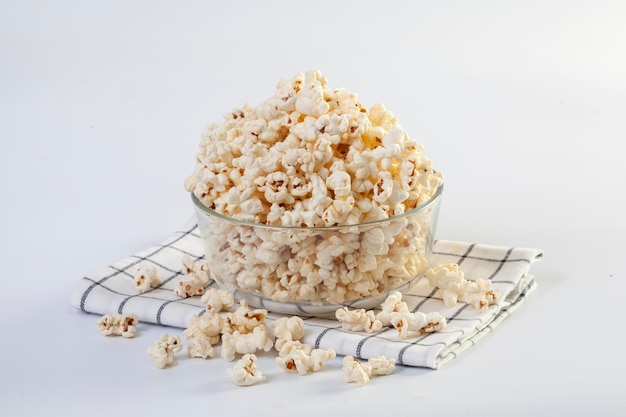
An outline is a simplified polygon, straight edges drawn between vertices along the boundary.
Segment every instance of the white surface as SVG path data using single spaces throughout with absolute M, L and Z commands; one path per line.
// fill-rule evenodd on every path
M 623 298 L 626 291 L 623 144 L 626 133 L 626 5 L 620 1 L 342 2 L 177 2 L 176 7 L 148 1 L 102 2 L 3 1 L 0 6 L 0 174 L 2 203 L 0 326 L 0 415 L 27 416 L 50 414 L 70 416 L 157 415 L 192 412 L 208 415 L 318 415 L 334 409 L 350 415 L 375 415 L 375 407 L 385 407 L 393 415 L 547 415 L 559 411 L 574 415 L 623 415 L 626 411 L 622 391 L 626 365 L 621 349 Z M 143 325 L 134 340 L 99 336 L 94 316 L 79 313 L 67 304 L 72 285 L 82 276 L 161 240 L 192 216 L 191 203 L 181 184 L 192 168 L 200 134 L 206 124 L 245 102 L 257 103 L 271 94 L 279 77 L 319 68 L 334 86 L 356 91 L 366 106 L 383 101 L 412 135 L 424 143 L 425 151 L 447 178 L 439 229 L 439 238 L 545 249 L 545 259 L 531 268 L 540 286 L 523 307 L 477 345 L 439 371 L 403 368 L 360 389 L 341 381 L 338 359 L 320 373 L 303 377 L 283 373 L 267 356 L 259 362 L 268 380 L 256 387 L 238 388 L 229 383 L 224 360 L 189 360 L 180 355 L 175 367 L 161 371 L 152 365 L 145 349 L 166 329 Z

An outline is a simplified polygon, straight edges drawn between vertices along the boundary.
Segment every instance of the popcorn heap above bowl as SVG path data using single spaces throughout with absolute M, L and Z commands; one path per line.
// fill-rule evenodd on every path
M 358 101 L 357 95 L 344 89 L 331 89 L 319 70 L 279 81 L 275 94 L 257 106 L 246 105 L 225 115 L 222 121 L 211 123 L 203 134 L 194 173 L 185 180 L 185 189 L 193 194 L 199 225 L 212 275 L 228 289 L 283 303 L 338 304 L 384 294 L 424 273 L 432 242 L 443 178 L 423 154 L 423 146 L 404 131 L 394 116 L 380 103 L 368 108 Z M 259 305 L 259 300 L 248 298 L 250 305 Z

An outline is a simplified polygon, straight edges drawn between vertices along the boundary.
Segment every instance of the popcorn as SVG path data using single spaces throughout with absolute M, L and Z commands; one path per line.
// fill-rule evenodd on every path
M 218 313 L 222 311 L 229 311 L 235 304 L 234 294 L 228 291 L 212 287 L 207 290 L 201 297 L 201 301 L 207 303 L 207 308 L 205 309 L 209 312 L 213 312 Z
M 188 356 L 192 358 L 212 358 L 216 355 L 216 351 L 211 343 L 209 338 L 200 337 L 196 337 L 191 339 L 187 345 Z
M 207 225 L 210 240 L 221 244 L 209 247 L 207 257 L 217 259 L 212 271 L 227 286 L 255 292 L 277 301 L 341 304 L 348 300 L 378 295 L 388 288 L 397 286 L 421 274 L 426 268 L 426 253 L 432 239 L 428 210 L 412 217 L 392 218 L 407 212 L 433 197 L 443 182 L 442 175 L 434 171 L 431 163 L 423 154 L 423 147 L 401 128 L 397 119 L 382 105 L 374 105 L 369 109 L 358 101 L 357 95 L 344 89 L 331 89 L 326 78 L 318 70 L 279 80 L 273 95 L 257 106 L 246 105 L 224 115 L 224 120 L 209 124 L 203 133 L 194 171 L 185 181 L 184 187 L 201 201 L 203 205 L 229 218 L 266 225 L 303 228 L 292 233 L 302 245 L 314 249 L 303 255 L 294 249 L 294 242 L 281 230 L 252 230 L 249 226 L 217 222 Z M 391 221 L 343 232 L 305 229 L 316 227 L 354 225 L 386 219 Z M 286 271 L 285 267 L 292 258 L 306 259 L 305 270 Z M 201 290 L 186 282 L 191 289 L 179 289 L 181 296 L 194 295 Z M 339 236 L 329 249 L 327 242 L 334 236 Z M 240 237 L 249 235 L 257 234 L 249 241 Z M 416 226 L 412 231 L 405 228 L 409 223 Z M 397 242 L 407 242 L 399 248 Z
M 154 287 L 158 287 L 162 281 L 158 275 L 157 270 L 155 266 L 143 263 L 137 270 L 134 276 L 135 289 L 140 293 L 144 293 Z
M 342 373 L 344 381 L 351 383 L 355 383 L 360 386 L 365 386 L 369 382 L 371 374 L 371 365 L 366 363 L 362 363 L 353 357 L 348 355 L 343 358 L 342 363 Z
M 259 325 L 265 323 L 265 318 L 268 313 L 266 309 L 250 309 L 245 300 L 240 300 L 240 306 L 232 313 L 226 314 L 224 322 L 224 332 L 231 332 L 236 330 L 243 333 L 247 333 Z
M 222 348 L 221 352 L 222 358 L 228 361 L 234 360 L 237 353 L 244 354 L 249 354 L 254 353 L 258 350 L 269 351 L 274 346 L 274 342 L 265 323 L 265 318 L 267 314 L 267 310 L 259 309 L 252 310 L 248 307 L 246 301 L 242 300 L 239 307 L 232 313 L 226 314 L 222 328 Z
M 174 293 L 180 297 L 185 298 L 204 294 L 204 290 L 210 281 L 210 274 L 207 260 L 194 262 L 187 254 L 181 259 L 183 276 L 178 282 L 178 286 L 174 289 Z
M 279 351 L 285 342 L 295 341 L 301 339 L 304 334 L 304 321 L 299 316 L 293 316 L 289 317 L 282 317 L 271 324 L 271 328 L 273 329 L 276 340 L 273 346 Z
M 348 197 L 351 193 L 351 184 L 352 180 L 350 174 L 346 172 L 341 170 L 337 170 L 327 177 L 326 181 L 326 185 L 328 189 L 334 192 L 335 197 Z
M 313 349 L 308 359 L 308 370 L 315 372 L 319 371 L 326 362 L 335 358 L 337 353 L 331 348 L 328 349 Z
M 335 358 L 336 354 L 333 349 L 314 349 L 310 344 L 303 344 L 297 340 L 293 341 L 287 341 L 285 340 L 279 351 L 279 356 L 275 358 L 275 362 L 283 369 L 288 372 L 296 372 L 301 375 L 305 375 L 309 372 L 317 372 L 322 368 L 325 362 Z
M 342 361 L 342 367 L 343 379 L 349 383 L 355 383 L 361 387 L 367 384 L 372 376 L 382 376 L 391 374 L 395 369 L 395 359 L 389 359 L 383 356 L 371 358 L 365 363 L 363 363 L 351 356 L 345 356 Z
M 439 331 L 445 328 L 447 321 L 440 313 L 436 312 L 425 314 L 421 312 L 409 313 L 411 312 L 395 312 L 391 314 L 391 325 L 398 330 L 400 338 L 404 339 L 408 337 L 409 332 L 416 332 L 421 335 L 428 333 Z
M 204 315 L 191 317 L 187 327 L 182 334 L 184 338 L 190 340 L 187 346 L 189 357 L 194 357 L 207 358 L 215 356 L 214 345 L 220 342 L 220 336 L 223 326 L 223 319 L 218 313 L 209 313 Z
M 195 273 L 191 272 L 190 274 L 184 276 L 179 280 L 178 285 L 174 290 L 174 292 L 178 297 L 184 298 L 201 295 L 204 293 L 204 285 L 199 277 Z
M 371 366 L 371 376 L 379 376 L 390 375 L 395 370 L 396 360 L 387 358 L 383 356 L 378 357 L 370 358 L 367 363 Z
M 235 346 L 235 351 L 242 354 L 249 353 L 253 353 L 259 350 L 270 351 L 274 344 L 269 334 L 267 327 L 263 324 L 258 324 L 251 332 L 243 333 L 236 331 L 232 333 Z
M 484 310 L 490 305 L 495 304 L 498 298 L 498 294 L 493 291 L 491 281 L 486 279 L 478 279 L 472 283 L 471 281 L 465 286 L 465 290 L 463 296 L 464 301 L 473 306 L 474 308 Z
M 228 373 L 235 384 L 239 386 L 250 386 L 265 380 L 265 377 L 259 369 L 257 369 L 256 364 L 257 357 L 253 354 L 245 354 L 232 368 L 228 369 Z
M 147 352 L 152 358 L 154 363 L 158 368 L 162 369 L 174 362 L 174 355 L 182 349 L 182 345 L 179 338 L 174 336 L 171 336 L 165 333 L 156 341 L 153 347 L 148 348 Z
M 297 372 L 301 375 L 305 375 L 308 371 L 308 363 L 307 356 L 303 350 L 297 350 L 284 356 L 279 356 L 275 358 L 275 362 L 284 370 L 288 372 Z
M 284 357 L 298 351 L 302 351 L 307 355 L 311 353 L 313 349 L 312 345 L 304 344 L 298 340 L 293 341 L 285 341 L 279 350 L 279 356 Z
M 381 305 L 381 311 L 376 314 L 376 319 L 381 322 L 382 326 L 390 326 L 393 313 L 409 313 L 408 305 L 402 301 L 402 294 L 398 291 L 392 291 Z
M 381 330 L 383 326 L 381 321 L 376 318 L 375 314 L 372 310 L 356 309 L 351 311 L 348 307 L 344 307 L 338 310 L 337 308 L 335 315 L 337 319 L 342 325 L 342 329 L 346 331 L 351 331 L 358 332 L 365 331 L 369 333 L 373 333 Z
M 136 315 L 132 313 L 126 314 L 114 314 L 112 315 L 106 314 L 100 317 L 97 322 L 101 334 L 106 336 L 111 335 L 118 335 L 127 338 L 131 338 L 135 336 L 136 332 L 136 327 L 138 319 Z
M 467 282 L 464 278 L 464 274 L 459 268 L 458 264 L 442 264 L 425 271 L 425 276 L 433 287 L 438 287 L 442 295 L 445 307 L 450 307 L 455 306 L 460 296 L 462 298 Z
M 459 268 L 459 264 L 442 264 L 425 271 L 425 276 L 432 287 L 438 287 L 444 301 L 445 307 L 453 307 L 460 299 L 473 306 L 474 308 L 483 310 L 496 303 L 499 297 L 497 293 L 492 290 L 492 284 L 489 280 L 480 278 L 474 281 L 469 281 L 464 278 L 464 274 Z

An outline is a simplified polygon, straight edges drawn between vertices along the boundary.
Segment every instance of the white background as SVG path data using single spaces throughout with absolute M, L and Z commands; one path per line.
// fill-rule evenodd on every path
M 624 142 L 626 138 L 626 3 L 603 1 L 279 1 L 255 2 L 47 1 L 1 1 L 0 6 L 0 177 L 1 184 L 0 409 L 2 415 L 128 416 L 135 415 L 315 415 L 340 412 L 350 415 L 380 415 L 376 407 L 387 409 L 390 415 L 556 415 L 625 415 L 622 305 L 626 278 Z M 159 371 L 145 351 L 165 329 L 142 324 L 135 339 L 106 338 L 97 333 L 96 316 L 78 312 L 68 304 L 73 285 L 83 276 L 162 240 L 192 217 L 192 204 L 181 183 L 192 170 L 201 132 L 207 123 L 245 102 L 258 103 L 272 94 L 278 79 L 311 69 L 320 69 L 331 85 L 357 92 L 366 106 L 383 101 L 412 136 L 424 143 L 425 153 L 447 178 L 437 237 L 497 245 L 543 248 L 545 258 L 531 268 L 540 286 L 527 303 L 482 341 L 440 370 L 403 368 L 362 388 L 341 381 L 339 358 L 318 374 L 301 377 L 283 372 L 267 356 L 259 360 L 268 378 L 264 384 L 241 389 L 232 385 L 224 370 L 231 365 L 221 360 L 190 360 L 179 354 L 175 367 Z

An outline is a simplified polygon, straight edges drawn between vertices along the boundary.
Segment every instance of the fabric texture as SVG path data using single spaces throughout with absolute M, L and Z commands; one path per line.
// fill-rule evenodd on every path
M 478 310 L 461 301 L 451 308 L 446 308 L 438 292 L 424 279 L 420 280 L 403 294 L 403 299 L 412 311 L 430 312 L 437 311 L 447 319 L 448 324 L 443 331 L 399 339 L 397 330 L 391 327 L 374 334 L 343 331 L 337 320 L 303 316 L 306 328 L 303 342 L 325 349 L 332 348 L 340 355 L 351 355 L 357 358 L 366 359 L 382 355 L 396 359 L 398 365 L 438 368 L 451 360 L 485 336 L 521 305 L 536 287 L 536 282 L 529 272 L 530 266 L 544 255 L 540 249 L 495 246 L 482 244 L 439 240 L 435 242 L 431 264 L 458 263 L 467 280 L 486 278 L 491 280 L 493 288 L 500 296 L 498 303 L 485 310 Z M 195 260 L 204 259 L 203 248 L 195 221 L 190 221 L 184 228 L 158 244 L 108 266 L 78 280 L 69 299 L 72 305 L 82 311 L 96 314 L 135 313 L 140 321 L 184 329 L 192 316 L 203 314 L 206 307 L 199 297 L 179 298 L 173 291 L 183 273 L 181 259 L 185 254 Z M 144 293 L 137 293 L 134 286 L 134 275 L 138 267 L 144 263 L 155 265 L 163 282 L 160 286 Z M 268 323 L 280 318 L 280 314 L 270 313 L 267 318 Z M 209 286 L 218 285 L 212 280 Z

